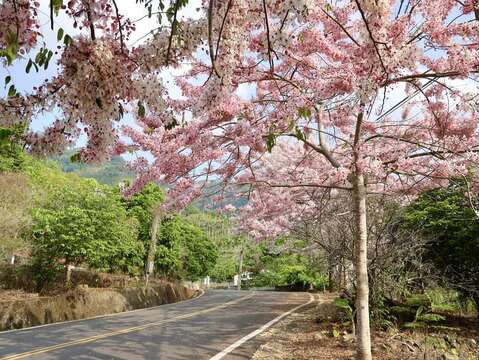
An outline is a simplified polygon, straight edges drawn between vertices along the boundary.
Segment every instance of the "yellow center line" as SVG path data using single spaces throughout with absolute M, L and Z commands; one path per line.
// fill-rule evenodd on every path
M 27 357 L 73 346 L 81 344 L 84 344 L 93 342 L 118 335 L 139 331 L 155 326 L 172 322 L 193 317 L 197 315 L 208 313 L 237 303 L 241 301 L 246 300 L 254 296 L 254 293 L 213 307 L 182 315 L 138 326 L 126 328 L 89 337 L 46 347 L 40 348 L 26 352 L 10 355 L 0 358 L 0 360 L 11 360 L 22 359 Z

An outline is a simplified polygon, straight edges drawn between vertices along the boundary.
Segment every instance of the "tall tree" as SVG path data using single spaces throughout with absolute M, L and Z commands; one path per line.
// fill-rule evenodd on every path
M 204 19 L 197 21 L 178 22 L 178 11 L 187 1 L 172 1 L 165 14 L 170 26 L 133 49 L 124 44 L 133 24 L 118 13 L 115 0 L 73 0 L 63 10 L 61 1 L 50 1 L 51 15 L 62 10 L 84 30 L 78 37 L 67 37 L 58 29 L 58 36 L 63 42 L 58 75 L 26 96 L 19 95 L 7 76 L 9 98 L 0 102 L 1 126 L 11 126 L 59 105 L 63 116 L 42 134 L 31 133 L 23 138 L 31 152 L 45 154 L 66 146 L 84 130 L 90 141 L 80 155 L 83 160 L 100 160 L 112 152 L 123 152 L 129 147 L 118 141 L 114 120 L 123 114 L 124 109 L 134 108 L 143 131 L 133 127 L 125 129 L 137 148 L 149 151 L 156 160 L 140 159 L 133 164 L 140 175 L 131 192 L 154 180 L 176 184 L 170 191 L 170 197 L 180 209 L 199 195 L 208 182 L 194 182 L 215 177 L 225 183 L 252 184 L 250 193 L 263 185 L 290 188 L 335 188 L 352 192 L 356 217 L 355 263 L 358 287 L 358 358 L 371 359 L 368 317 L 366 200 L 370 193 L 412 194 L 419 188 L 446 184 L 450 176 L 465 175 L 469 164 L 477 162 L 477 99 L 467 89 L 469 79 L 478 80 L 479 13 L 477 0 L 458 1 L 454 0 L 347 0 L 336 2 L 325 0 L 299 0 L 288 2 L 244 0 L 203 2 Z M 0 4 L 0 14 L 2 55 L 9 64 L 20 53 L 30 54 L 38 43 L 38 11 L 36 2 L 28 0 L 8 0 Z M 156 73 L 169 65 L 179 65 L 184 59 L 188 64 L 188 74 L 175 80 L 185 98 L 169 98 Z M 43 47 L 26 68 L 47 67 L 54 53 Z M 267 175 L 288 169 L 285 179 L 272 181 Z M 268 161 L 275 165 L 258 174 L 258 166 Z M 282 154 L 259 163 L 274 148 Z M 271 206 L 286 198 L 286 191 Z
M 152 153 L 156 161 L 139 160 L 134 164 L 140 175 L 132 191 L 155 179 L 176 184 L 169 192 L 180 208 L 200 193 L 208 184 L 194 179 L 218 178 L 226 184 L 251 184 L 247 196 L 256 197 L 256 206 L 267 206 L 271 216 L 281 216 L 280 209 L 294 203 L 309 189 L 340 189 L 351 193 L 354 204 L 356 236 L 354 243 L 358 317 L 357 335 L 358 359 L 371 359 L 371 351 L 368 308 L 367 229 L 366 209 L 368 196 L 373 193 L 413 195 L 422 188 L 446 185 L 449 177 L 467 174 L 469 165 L 478 161 L 478 121 L 476 96 L 467 90 L 479 72 L 478 49 L 479 26 L 473 1 L 437 0 L 426 1 L 358 0 L 336 2 L 320 1 L 274 2 L 273 1 L 214 1 L 205 11 L 209 16 L 208 56 L 191 56 L 189 73 L 176 79 L 186 99 L 169 101 L 176 113 L 190 113 L 193 120 L 178 120 L 166 115 L 140 122 L 144 131 L 129 127 L 125 131 L 139 147 Z M 270 190 L 283 188 L 298 190 L 291 192 Z M 270 193 L 269 201 L 262 198 L 265 191 Z M 249 215 L 255 219 L 254 209 Z

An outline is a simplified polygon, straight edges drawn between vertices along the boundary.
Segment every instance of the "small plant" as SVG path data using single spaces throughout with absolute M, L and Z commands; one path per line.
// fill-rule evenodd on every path
M 354 320 L 355 316 L 355 311 L 347 299 L 341 298 L 336 298 L 334 301 L 334 305 L 345 313 L 347 319 L 348 320 L 342 324 L 345 326 L 351 326 L 351 331 L 354 336 L 355 334 L 355 324 Z
M 427 308 L 423 306 L 419 306 L 416 312 L 415 316 L 414 321 L 405 323 L 403 327 L 410 328 L 419 328 L 424 327 L 429 323 L 436 323 L 445 320 L 445 317 L 441 315 L 430 312 Z
M 478 310 L 477 305 L 473 299 L 471 298 L 467 298 L 464 303 L 463 308 L 464 313 L 468 315 L 477 313 Z

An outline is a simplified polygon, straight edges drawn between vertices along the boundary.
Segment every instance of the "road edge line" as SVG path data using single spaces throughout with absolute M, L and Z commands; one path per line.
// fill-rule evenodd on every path
M 0 331 L 0 338 L 4 334 L 33 330 L 40 328 L 63 324 L 74 323 L 82 321 L 103 318 L 107 318 L 140 311 L 154 309 L 168 305 L 183 303 L 189 302 L 197 299 L 201 297 L 205 294 L 205 291 L 199 288 L 200 294 L 191 298 L 176 302 L 172 303 L 167 303 L 150 307 L 140 308 L 126 311 L 88 317 L 80 319 L 76 319 L 56 322 L 46 324 L 38 325 L 17 329 L 13 329 Z
M 14 360 L 23 359 L 27 357 L 79 345 L 93 342 L 115 336 L 144 330 L 151 327 L 165 324 L 193 317 L 202 314 L 211 312 L 218 309 L 225 308 L 229 306 L 251 298 L 255 295 L 255 292 L 251 292 L 250 294 L 212 307 L 181 315 L 171 318 L 165 319 L 150 323 L 133 327 L 121 329 L 107 333 L 103 333 L 89 337 L 49 346 L 35 349 L 26 352 L 11 354 L 0 358 L 0 360 Z
M 315 296 L 309 293 L 310 297 L 309 301 L 294 308 L 278 316 L 254 331 L 246 335 L 220 352 L 209 359 L 210 360 L 219 360 L 221 359 L 245 343 L 263 332 L 267 329 L 281 320 L 286 317 L 290 315 L 300 309 L 309 305 L 315 301 Z

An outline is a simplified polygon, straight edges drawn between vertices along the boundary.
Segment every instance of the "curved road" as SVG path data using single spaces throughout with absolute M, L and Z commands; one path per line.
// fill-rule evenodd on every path
M 313 297 L 307 293 L 257 292 L 226 290 L 209 291 L 198 298 L 178 303 L 95 318 L 49 325 L 0 333 L 0 360 L 33 359 L 129 359 L 151 359 L 172 360 L 195 359 L 229 360 L 248 359 L 260 344 L 254 336 L 280 317 L 311 302 Z

